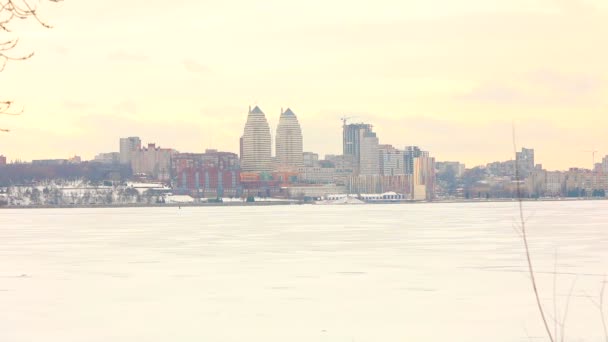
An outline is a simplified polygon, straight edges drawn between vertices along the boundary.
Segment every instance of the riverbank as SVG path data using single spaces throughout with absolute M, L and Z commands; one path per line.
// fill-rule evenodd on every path
M 22 205 L 0 206 L 0 209 L 47 209 L 90 208 L 124 208 L 175 207 L 179 208 L 184 207 L 227 207 L 258 206 L 293 205 L 300 205 L 304 204 L 319 205 L 346 205 L 344 204 L 320 204 L 308 202 L 302 202 L 282 200 L 274 200 L 270 201 L 242 202 L 235 201 L 219 202 L 183 203 L 142 203 L 120 204 L 100 204 L 78 205 Z M 512 198 L 504 199 L 480 199 L 476 200 L 468 199 L 458 199 L 425 201 L 414 201 L 410 200 L 398 201 L 380 201 L 368 202 L 362 203 L 371 205 L 378 204 L 451 204 L 464 203 L 468 204 L 475 203 L 493 203 L 516 202 L 519 200 Z M 541 198 L 537 199 L 531 198 L 523 198 L 522 202 L 569 202 L 592 201 L 604 201 L 608 198 Z
M 179 208 L 184 207 L 210 207 L 227 206 L 231 207 L 252 206 L 263 206 L 286 205 L 298 204 L 300 203 L 289 201 L 268 201 L 246 202 L 236 202 L 212 202 L 190 203 L 146 203 L 120 204 L 78 205 L 40 205 L 18 206 L 0 206 L 0 209 L 47 209 L 90 208 L 128 208 L 173 207 Z

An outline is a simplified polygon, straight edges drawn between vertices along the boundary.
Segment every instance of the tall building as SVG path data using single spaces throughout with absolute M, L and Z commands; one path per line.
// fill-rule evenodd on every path
M 120 138 L 120 164 L 130 164 L 131 162 L 133 153 L 141 149 L 141 141 L 139 137 L 130 137 L 126 138 Z
M 264 113 L 257 106 L 252 110 L 250 109 L 248 115 L 242 138 L 241 169 L 245 172 L 272 172 L 271 139 L 270 129 Z
M 436 180 L 435 165 L 435 158 L 429 157 L 428 153 L 414 158 L 414 164 L 412 180 L 412 198 L 415 200 L 433 200 L 435 196 L 435 184 Z
M 535 166 L 534 161 L 534 149 L 522 148 L 521 152 L 516 152 L 516 161 L 519 173 L 519 177 L 525 178 L 533 171 Z
M 345 159 L 352 161 L 355 174 L 365 174 L 370 175 L 379 174 L 378 139 L 372 129 L 372 125 L 368 124 L 349 124 L 343 126 L 343 154 Z
M 303 139 L 300 125 L 295 114 L 289 108 L 286 110 L 281 112 L 276 135 L 276 156 L 278 167 L 290 167 L 297 168 L 303 166 Z
M 0 156 L 0 166 L 5 166 L 7 164 L 7 160 L 5 156 L 1 155 Z
M 359 175 L 380 175 L 379 144 L 379 140 L 375 132 L 364 132 L 361 138 L 360 150 L 359 169 Z

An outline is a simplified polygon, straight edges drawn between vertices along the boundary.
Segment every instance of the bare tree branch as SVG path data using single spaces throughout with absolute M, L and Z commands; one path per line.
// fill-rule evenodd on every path
M 527 238 L 526 221 L 524 216 L 522 195 L 519 171 L 519 166 L 516 157 L 515 164 L 515 171 L 516 187 L 519 210 L 520 229 L 526 255 L 528 269 L 532 286 L 534 293 L 538 309 L 545 329 L 550 342 L 555 342 L 554 337 L 549 326 L 540 298 L 533 266 L 532 262 Z M 515 124 L 513 124 L 513 147 L 514 153 L 517 153 L 517 149 L 515 131 Z
M 56 3 L 63 0 L 0 0 L 0 33 L 11 33 L 9 26 L 14 19 L 32 19 L 45 28 L 51 28 L 51 26 L 38 15 L 38 6 L 32 4 L 36 1 L 36 5 L 43 1 Z M 33 56 L 33 52 L 25 54 L 12 53 L 19 43 L 19 38 L 9 38 L 5 40 L 0 40 L 0 72 L 4 71 L 8 62 L 13 61 L 27 60 Z M 12 111 L 12 101 L 0 101 L 0 114 L 5 115 L 20 115 L 24 110 Z M 11 130 L 5 129 L 0 129 L 0 132 L 8 132 Z

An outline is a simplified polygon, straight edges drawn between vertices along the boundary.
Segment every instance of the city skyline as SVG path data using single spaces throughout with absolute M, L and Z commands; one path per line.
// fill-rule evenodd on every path
M 296 129 L 299 133 L 299 138 L 290 137 L 290 150 L 295 146 L 301 146 L 304 135 L 301 128 L 298 119 L 290 108 L 284 110 L 281 108 L 278 122 L 276 126 L 269 125 L 271 116 L 267 117 L 260 107 L 256 105 L 254 106 L 249 106 L 248 113 L 241 128 L 244 133 L 248 133 L 248 128 L 251 124 L 251 120 L 262 123 L 262 131 L 268 130 L 268 136 L 261 137 L 263 141 L 262 145 L 269 145 L 262 148 L 264 155 L 269 154 L 271 159 L 261 163 L 268 166 L 255 167 L 251 168 L 246 165 L 244 169 L 255 172 L 266 171 L 270 171 L 275 159 L 277 163 L 275 166 L 280 166 L 279 157 L 277 154 L 277 139 L 280 129 L 280 121 L 288 118 L 295 121 L 288 124 L 291 130 Z M 42 156 L 39 158 L 26 159 L 14 158 L 8 153 L 4 152 L 0 154 L 5 159 L 7 163 L 16 162 L 29 162 L 33 160 L 51 160 L 68 159 L 73 157 L 79 160 L 94 160 L 98 157 L 103 157 L 110 158 L 114 153 L 118 161 L 122 164 L 129 161 L 129 152 L 142 149 L 146 150 L 146 144 L 155 148 L 171 149 L 177 152 L 186 153 L 200 153 L 207 150 L 219 150 L 214 146 L 210 146 L 200 147 L 193 150 L 181 150 L 176 148 L 170 144 L 158 144 L 155 139 L 150 139 L 142 138 L 138 135 L 134 135 L 127 138 L 123 137 L 116 137 L 120 140 L 118 145 L 94 152 L 92 157 L 85 157 L 75 154 L 70 155 Z M 381 155 L 383 149 L 388 148 L 403 151 L 421 146 L 427 150 L 426 146 L 418 144 L 409 144 L 403 145 L 390 142 L 380 138 L 375 131 L 376 126 L 372 123 L 365 123 L 355 119 L 356 116 L 340 118 L 342 123 L 342 139 L 341 143 L 342 147 L 338 153 L 319 153 L 318 151 L 302 150 L 302 155 L 308 153 L 313 153 L 319 156 L 319 158 L 327 156 L 348 155 L 355 153 L 354 151 L 346 151 L 344 147 L 353 143 L 347 143 L 344 129 L 348 126 L 365 128 L 364 131 L 373 134 L 369 137 L 374 139 L 373 146 L 370 146 L 375 153 L 371 160 L 374 160 L 375 166 L 371 166 L 373 170 L 378 169 L 378 172 L 372 171 L 363 171 L 363 173 L 375 174 L 379 172 L 380 168 L 380 164 L 376 163 Z M 570 165 L 562 169 L 551 169 L 546 167 L 542 160 L 537 159 L 538 163 L 546 169 L 550 171 L 562 171 L 574 168 L 579 168 L 592 170 L 599 164 L 607 164 L 608 154 L 604 154 L 597 150 L 581 150 L 582 153 L 589 154 L 586 159 L 593 158 L 588 160 L 589 166 L 578 166 Z M 497 158 L 478 164 L 467 164 L 462 160 L 433 158 L 438 161 L 451 162 L 460 162 L 468 168 L 485 167 L 497 162 L 514 161 L 524 152 L 518 152 L 514 155 L 501 159 Z M 238 140 L 240 145 L 238 151 L 222 150 L 227 152 L 234 153 L 242 159 L 243 151 L 243 140 L 244 135 L 243 132 Z M 245 164 L 253 162 L 258 163 L 260 158 L 253 158 L 260 152 L 249 152 L 250 156 L 246 158 Z M 303 160 L 293 165 L 297 168 Z M 353 155 L 356 161 L 360 158 L 358 155 Z M 285 134 L 289 135 L 286 131 L 281 139 L 286 139 Z M 434 155 L 440 155 L 436 151 L 432 151 Z M 348 119 L 353 119 L 353 122 L 348 123 Z M 535 149 L 531 148 L 533 156 Z M 286 164 L 282 164 L 283 167 L 290 166 Z M 250 128 L 249 131 L 259 130 Z M 509 146 L 513 147 L 512 141 Z M 360 167 L 356 165 L 356 170 Z M 523 151 L 527 150 L 524 146 Z M 535 166 L 531 165 L 528 169 Z
M 138 135 L 163 146 L 192 151 L 213 148 L 236 152 L 244 104 L 261 104 L 268 112 L 271 132 L 277 127 L 279 108 L 293 107 L 306 135 L 304 150 L 336 155 L 341 149 L 340 140 L 327 138 L 340 130 L 342 115 L 358 116 L 357 121 L 374 123 L 378 136 L 396 146 L 420 145 L 435 152 L 438 160 L 459 160 L 471 166 L 512 158 L 511 123 L 516 120 L 519 146 L 534 146 L 546 168 L 591 167 L 591 156 L 582 151 L 595 149 L 607 154 L 608 147 L 603 128 L 608 123 L 606 91 L 608 48 L 598 43 L 608 32 L 608 14 L 605 2 L 569 0 L 505 1 L 416 1 L 402 2 L 382 0 L 369 7 L 351 3 L 311 1 L 294 12 L 289 1 L 254 4 L 241 1 L 230 5 L 184 0 L 168 11 L 162 1 L 118 3 L 114 0 L 98 3 L 67 2 L 39 9 L 55 29 L 42 31 L 37 25 L 15 24 L 21 38 L 21 50 L 37 52 L 32 60 L 9 63 L 3 74 L 3 95 L 25 108 L 24 116 L 2 118 L 2 125 L 13 132 L 0 135 L 0 152 L 12 159 L 58 158 L 76 154 L 88 159 L 120 137 Z M 197 42 L 179 40 L 185 32 L 197 37 Z M 106 22 L 114 23 L 108 30 L 96 30 Z

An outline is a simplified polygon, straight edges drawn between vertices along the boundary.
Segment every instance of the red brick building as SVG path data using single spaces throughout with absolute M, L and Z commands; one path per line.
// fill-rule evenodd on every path
M 172 168 L 174 188 L 181 191 L 185 191 L 195 195 L 207 197 L 238 196 L 240 189 L 240 167 L 238 157 L 236 154 L 228 152 L 219 152 L 216 150 L 208 150 L 204 153 L 181 153 L 173 156 L 172 164 Z

